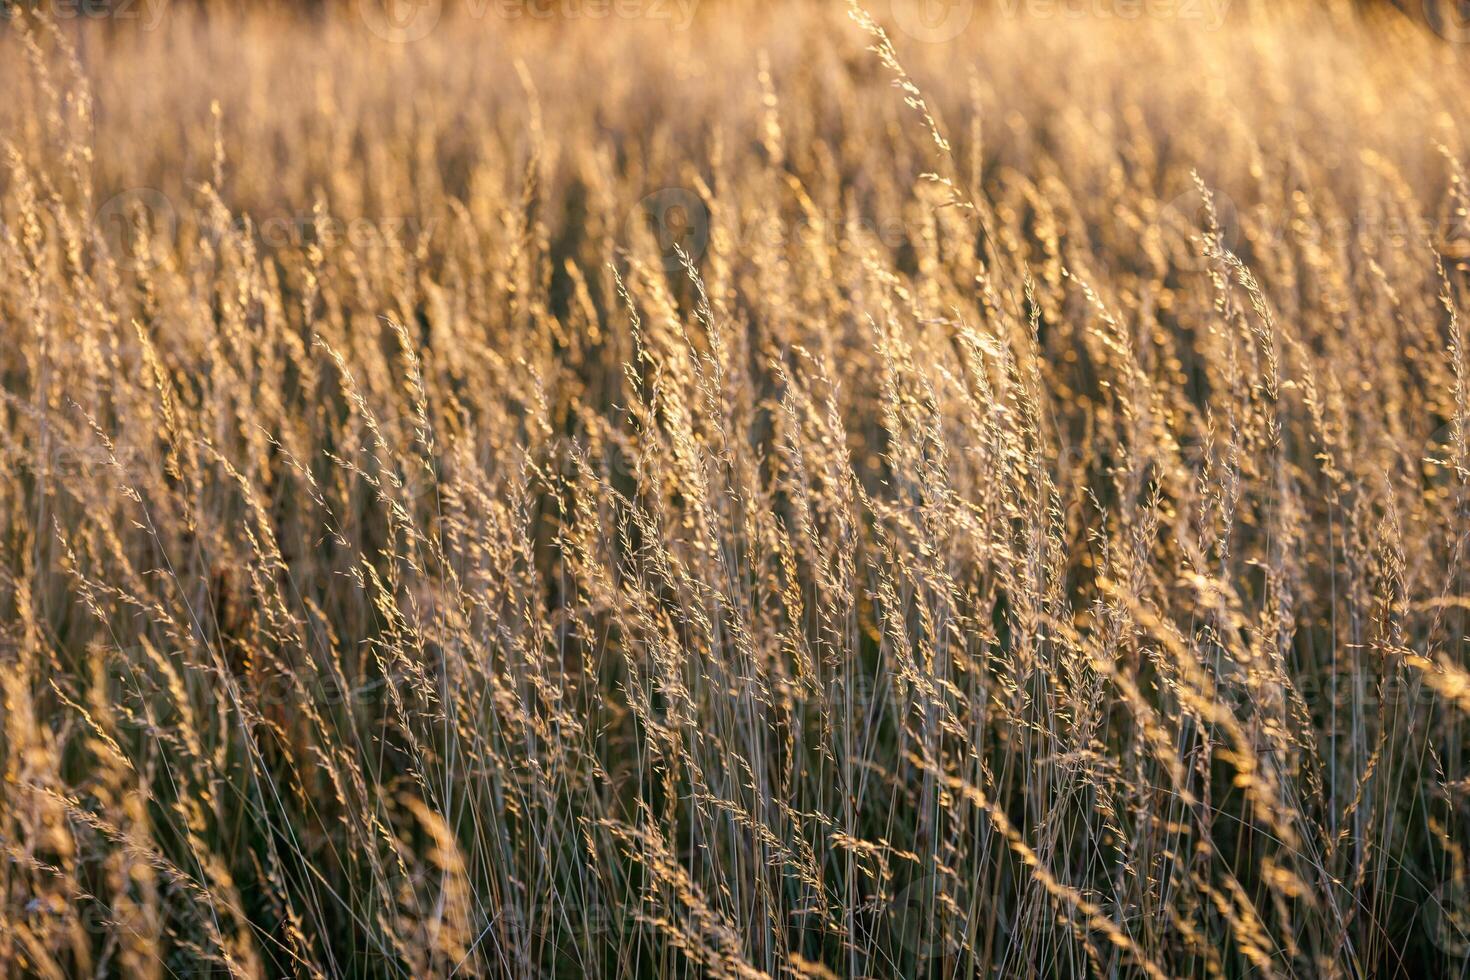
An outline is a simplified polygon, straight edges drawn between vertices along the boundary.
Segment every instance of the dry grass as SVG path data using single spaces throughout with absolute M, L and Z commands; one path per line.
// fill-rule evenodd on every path
M 378 41 L 350 10 L 169 9 L 154 28 L 21 18 L 0 29 L 0 760 L 0 972 L 7 976 L 1136 976 L 1463 976 L 1470 968 L 1470 573 L 1470 357 L 1465 348 L 1469 79 L 1456 48 L 1401 21 L 1362 24 L 1355 14 L 1237 9 L 1219 31 L 1156 12 L 1133 22 L 987 13 L 945 44 L 894 31 L 888 9 L 708 3 L 685 30 L 653 15 L 549 22 L 451 14 L 421 41 Z

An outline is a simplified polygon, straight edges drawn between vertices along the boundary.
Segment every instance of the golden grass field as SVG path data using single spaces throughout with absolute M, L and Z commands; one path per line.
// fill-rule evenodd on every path
M 1449 23 L 1352 7 L 1193 0 L 955 3 L 944 16 L 895 4 L 641 0 L 526 5 L 326 3 L 309 9 L 136 0 L 109 13 L 54 3 L 0 22 L 0 976 L 77 977 L 1470 977 L 1470 195 L 1470 51 Z

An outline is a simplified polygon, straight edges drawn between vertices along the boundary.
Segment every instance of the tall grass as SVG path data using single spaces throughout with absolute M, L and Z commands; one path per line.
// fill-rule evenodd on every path
M 1470 968 L 1470 573 L 1470 403 L 1466 73 L 1456 48 L 1401 21 L 1260 7 L 1216 30 L 1154 14 L 1133 22 L 984 14 L 945 44 L 896 32 L 884 8 L 711 5 L 684 31 L 654 17 L 534 21 L 454 14 L 412 44 L 377 40 L 352 9 L 170 8 L 155 30 L 20 17 L 0 30 L 0 760 L 0 972 L 8 976 L 1246 976 L 1464 976 Z

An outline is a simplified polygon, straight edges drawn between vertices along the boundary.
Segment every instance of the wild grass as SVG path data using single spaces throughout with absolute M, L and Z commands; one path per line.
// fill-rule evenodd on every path
M 1470 573 L 1470 402 L 1466 75 L 1460 50 L 1404 21 L 1323 9 L 1240 8 L 1220 31 L 1161 16 L 1095 22 L 981 12 L 959 38 L 931 44 L 895 30 L 887 9 L 709 3 L 686 31 L 649 16 L 543 22 L 454 15 L 414 43 L 381 42 L 346 8 L 172 7 L 153 30 L 20 16 L 0 36 L 0 972 L 7 976 L 431 977 L 1465 976 L 1470 967 Z

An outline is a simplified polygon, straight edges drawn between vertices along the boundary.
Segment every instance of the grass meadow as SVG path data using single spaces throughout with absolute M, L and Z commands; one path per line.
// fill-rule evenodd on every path
M 52 1 L 9 8 L 0 29 L 0 973 L 7 977 L 428 978 L 1470 977 L 1470 72 L 1470 28 L 1433 0 L 1411 10 L 1245 0 L 996 0 L 992 3 L 675 0 L 406 0 L 280 4 Z

